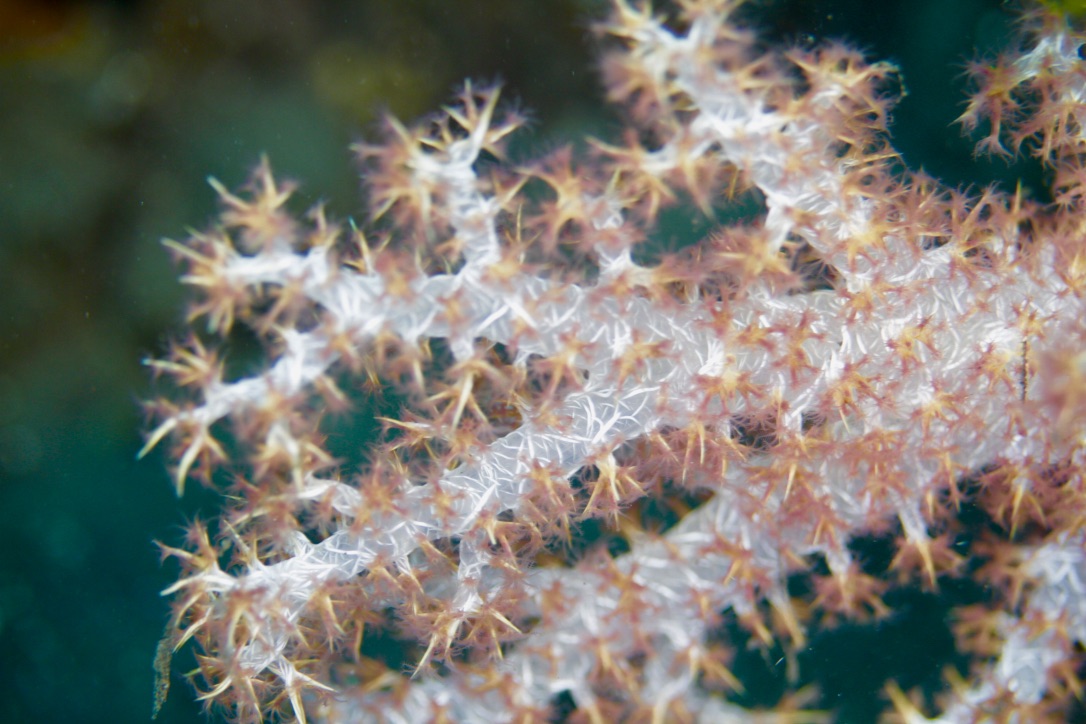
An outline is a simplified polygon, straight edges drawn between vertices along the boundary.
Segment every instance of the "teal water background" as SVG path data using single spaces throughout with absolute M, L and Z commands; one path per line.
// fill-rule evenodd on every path
M 359 213 L 359 183 L 347 145 L 372 133 L 382 107 L 408 120 L 439 107 L 464 77 L 505 82 L 504 99 L 531 112 L 534 121 L 518 142 L 517 153 L 528 158 L 589 133 L 614 140 L 618 119 L 603 110 L 587 26 L 602 4 L 585 0 L 400 0 L 396 2 L 291 2 L 251 0 L 135 0 L 107 2 L 0 0 L 0 722 L 136 722 L 149 720 L 153 697 L 152 660 L 169 609 L 158 592 L 172 582 L 175 568 L 160 565 L 153 539 L 175 544 L 185 519 L 214 516 L 216 496 L 194 489 L 178 502 L 159 453 L 136 462 L 143 426 L 138 402 L 151 391 L 143 357 L 162 353 L 169 338 L 183 329 L 183 294 L 160 240 L 206 224 L 215 207 L 208 174 L 235 188 L 265 152 L 278 172 L 300 181 L 303 205 L 324 199 L 337 218 Z M 962 110 L 962 64 L 976 46 L 994 48 L 1007 36 L 1008 18 L 996 0 L 884 2 L 877 12 L 864 2 L 772 1 L 753 15 L 779 39 L 852 38 L 874 58 L 900 63 L 909 94 L 894 113 L 893 135 L 906 160 L 955 185 L 1021 177 L 1036 185 L 1037 169 L 1027 164 L 1012 172 L 972 159 L 971 146 L 949 122 Z M 172 689 L 159 721 L 199 721 L 199 706 L 179 674 L 191 657 L 181 655 Z M 870 706 L 848 716 L 864 721 Z

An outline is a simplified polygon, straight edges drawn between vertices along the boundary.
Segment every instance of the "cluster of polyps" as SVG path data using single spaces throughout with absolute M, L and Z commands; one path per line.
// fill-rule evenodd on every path
M 603 29 L 617 46 L 602 66 L 612 96 L 627 107 L 634 129 L 622 144 L 596 143 L 582 164 L 566 150 L 536 164 L 506 164 L 501 147 L 519 119 L 499 117 L 496 90 L 470 87 L 437 118 L 411 130 L 391 120 L 384 143 L 363 147 L 371 226 L 344 230 L 317 209 L 298 219 L 285 208 L 291 192 L 262 165 L 247 196 L 219 190 L 225 208 L 215 229 L 171 246 L 199 294 L 191 312 L 209 327 L 152 364 L 182 390 L 153 404 L 160 421 L 147 446 L 173 440 L 178 490 L 193 475 L 229 490 L 215 537 L 196 523 L 184 548 L 166 550 L 182 562 L 169 644 L 196 641 L 205 695 L 250 720 L 281 710 L 335 720 L 544 721 L 560 696 L 595 720 L 711 718 L 735 712 L 720 690 L 739 686 L 714 628 L 729 611 L 763 639 L 804 640 L 804 617 L 786 590 L 787 574 L 824 559 L 816 605 L 842 616 L 880 615 L 885 582 L 860 569 L 847 544 L 856 533 L 898 532 L 892 573 L 935 583 L 963 562 L 950 544 L 954 510 L 967 496 L 1006 534 L 988 543 L 986 574 L 1006 591 L 963 637 L 989 665 L 946 709 L 948 719 L 969 719 L 998 704 L 1028 716 L 1057 710 L 1076 685 L 1070 651 L 1083 634 L 1082 474 L 1086 388 L 1086 253 L 1079 243 L 1079 43 L 1057 18 L 1043 17 L 1019 60 L 985 69 L 969 120 L 994 113 L 992 138 L 1033 139 L 1056 171 L 1063 206 L 1050 209 L 990 192 L 972 199 L 896 169 L 884 134 L 886 65 L 871 65 L 841 46 L 759 56 L 751 35 L 729 23 L 736 1 L 688 0 L 674 26 L 619 0 Z M 647 251 L 659 208 L 678 203 L 711 212 L 740 190 L 765 203 L 762 218 L 724 229 L 677 253 L 655 257 Z M 377 434 L 348 466 L 337 461 L 326 442 L 346 415 L 362 415 Z M 221 350 L 237 346 L 240 328 L 261 342 L 265 361 L 228 374 Z M 581 551 L 589 523 L 621 545 Z M 374 631 L 396 643 L 399 659 L 366 646 Z M 901 713 L 919 717 L 903 693 L 890 691 Z M 668 505 L 672 513 L 653 525 L 644 511 Z

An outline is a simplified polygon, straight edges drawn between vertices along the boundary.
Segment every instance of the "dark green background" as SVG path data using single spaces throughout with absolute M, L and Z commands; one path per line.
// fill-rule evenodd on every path
M 205 224 L 215 208 L 207 174 L 236 187 L 265 151 L 278 171 L 300 181 L 306 202 L 326 199 L 339 218 L 358 213 L 358 183 L 347 145 L 372 134 L 376 113 L 386 107 L 407 120 L 445 103 L 460 79 L 505 80 L 505 98 L 532 112 L 534 121 L 517 146 L 521 155 L 538 154 L 588 133 L 613 138 L 619 121 L 603 109 L 586 25 L 604 6 L 595 0 L 414 0 L 339 2 L 255 0 L 64 2 L 0 1 L 0 722 L 135 722 L 148 720 L 152 702 L 152 658 L 168 609 L 157 593 L 171 582 L 172 567 L 160 568 L 153 538 L 176 543 L 180 523 L 198 512 L 213 516 L 214 497 L 194 490 L 178 503 L 158 454 L 137 463 L 142 425 L 138 402 L 150 390 L 141 358 L 161 352 L 168 337 L 181 329 L 182 292 L 159 240 Z M 1024 176 L 1037 194 L 1037 169 L 1029 163 L 1013 171 L 972 160 L 971 146 L 950 123 L 961 110 L 963 62 L 975 47 L 996 48 L 1008 35 L 1009 19 L 996 0 L 909 0 L 896 3 L 771 1 L 749 13 L 781 40 L 829 36 L 853 39 L 873 57 L 899 63 L 910 94 L 894 113 L 894 137 L 907 162 L 956 185 Z M 177 680 L 160 721 L 195 721 L 199 710 L 186 683 Z

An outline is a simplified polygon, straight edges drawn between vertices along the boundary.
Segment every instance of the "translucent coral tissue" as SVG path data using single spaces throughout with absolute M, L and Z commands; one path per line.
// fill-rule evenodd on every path
M 602 75 L 632 126 L 622 140 L 594 141 L 583 158 L 565 149 L 533 163 L 507 162 L 503 146 L 521 119 L 505 113 L 496 88 L 470 85 L 439 115 L 413 127 L 389 119 L 384 138 L 358 147 L 370 206 L 364 228 L 337 223 L 320 208 L 300 217 L 289 210 L 291 190 L 263 163 L 244 193 L 217 187 L 224 211 L 209 230 L 169 244 L 192 291 L 191 332 L 151 365 L 160 381 L 148 446 L 169 446 L 178 491 L 195 478 L 224 492 L 218 520 L 192 525 L 185 543 L 163 550 L 180 563 L 167 644 L 195 648 L 199 697 L 241 721 L 544 721 L 576 716 L 591 721 L 749 721 L 721 621 L 733 617 L 759 645 L 800 649 L 814 621 L 885 615 L 884 592 L 901 579 L 929 588 L 963 570 L 996 592 L 957 629 L 970 664 L 933 700 L 888 685 L 886 700 L 907 721 L 1060 720 L 1081 692 L 1077 656 L 1086 637 L 1083 468 L 1086 462 L 1086 252 L 1083 246 L 1086 76 L 1082 36 L 1058 14 L 1028 10 L 1018 46 L 993 64 L 976 63 L 977 91 L 963 119 L 988 131 L 986 149 L 1037 153 L 1053 169 L 1054 204 L 988 191 L 969 196 L 902 169 L 885 130 L 894 70 L 839 44 L 773 51 L 735 20 L 735 0 L 684 0 L 672 19 L 618 0 L 598 30 L 612 39 Z M 757 200 L 762 213 L 671 254 L 644 254 L 662 208 L 711 211 L 738 193 Z M 874 573 L 857 562 L 851 540 L 875 533 L 893 538 L 890 570 Z M 950 543 L 963 504 L 984 510 L 990 523 L 966 553 Z M 373 433 L 345 458 L 327 440 L 344 418 Z M 259 342 L 258 358 L 232 365 L 226 342 L 242 328 Z M 815 720 L 818 700 L 800 695 L 780 699 L 774 713 Z M 817 598 L 801 602 L 788 577 L 815 568 Z

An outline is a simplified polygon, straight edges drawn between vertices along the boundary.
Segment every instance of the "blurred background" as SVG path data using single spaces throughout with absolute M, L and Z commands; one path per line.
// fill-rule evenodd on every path
M 153 540 L 177 543 L 181 523 L 197 514 L 214 515 L 215 496 L 191 488 L 179 502 L 158 454 L 136 462 L 143 424 L 138 403 L 150 390 L 142 358 L 163 352 L 167 340 L 182 329 L 183 292 L 160 241 L 205 225 L 216 209 L 209 174 L 236 188 L 265 152 L 277 173 L 301 182 L 302 207 L 324 199 L 335 217 L 359 216 L 359 183 L 347 145 L 375 135 L 376 122 L 385 110 L 409 121 L 446 103 L 464 78 L 504 81 L 504 99 L 530 112 L 533 121 L 517 143 L 516 155 L 525 160 L 588 134 L 614 139 L 622 117 L 604 108 L 595 70 L 590 22 L 605 13 L 605 0 L 101 0 L 0 0 L 0 722 L 132 722 L 149 720 L 153 698 L 152 662 L 168 611 L 158 592 L 172 582 L 173 567 L 161 568 Z M 894 142 L 911 168 L 921 167 L 951 185 L 999 183 L 1011 190 L 1016 177 L 1041 198 L 1039 169 L 1027 162 L 1012 169 L 973 160 L 971 143 L 951 123 L 962 109 L 964 60 L 1004 44 L 1011 21 L 998 0 L 888 0 L 876 7 L 863 0 L 769 0 L 747 10 L 772 40 L 804 43 L 827 36 L 851 39 L 872 57 L 899 64 L 909 93 L 894 113 Z M 178 670 L 159 722 L 198 721 L 200 708 Z

